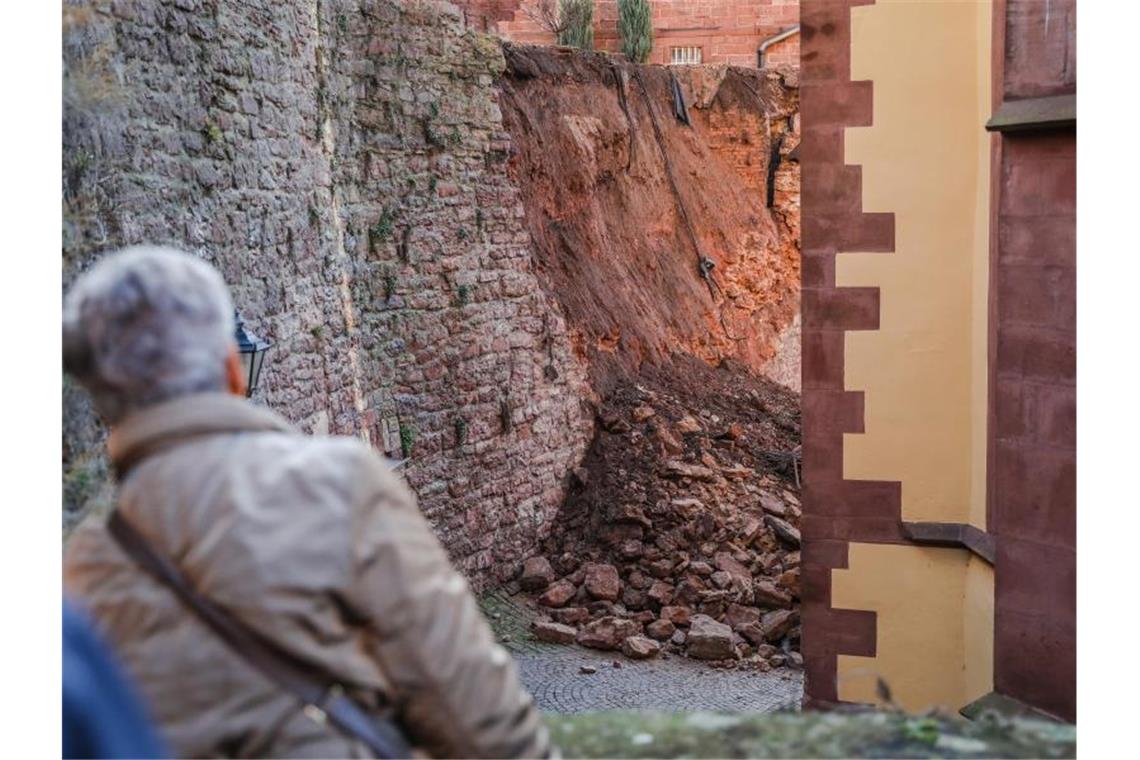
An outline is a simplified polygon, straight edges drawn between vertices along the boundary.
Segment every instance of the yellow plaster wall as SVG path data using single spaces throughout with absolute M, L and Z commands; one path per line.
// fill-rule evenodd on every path
M 913 713 L 938 707 L 953 712 L 992 690 L 993 576 L 990 567 L 962 549 L 854 543 L 849 547 L 849 568 L 832 571 L 832 604 L 834 608 L 868 610 L 877 612 L 876 657 L 838 656 L 838 699 L 852 702 L 879 703 L 876 686 L 880 677 L 888 686 L 895 704 Z
M 837 285 L 880 288 L 880 330 L 847 333 L 845 387 L 865 391 L 865 433 L 844 436 L 844 477 L 902 481 L 902 519 L 910 521 L 967 522 L 985 530 L 987 409 L 990 139 L 983 127 L 990 114 L 991 0 L 879 0 L 874 5 L 852 8 L 851 68 L 853 80 L 874 80 L 873 126 L 846 130 L 846 162 L 862 166 L 864 211 L 895 213 L 896 242 L 894 253 L 841 252 L 837 259 Z M 833 607 L 877 611 L 876 657 L 838 657 L 838 698 L 848 701 L 877 703 L 876 682 L 881 676 L 902 708 L 915 711 L 938 707 L 953 711 L 993 689 L 993 569 L 963 549 L 852 543 L 848 569 L 833 571 Z
M 924 2 L 880 0 L 876 4 L 852 9 L 851 79 L 874 81 L 874 124 L 846 130 L 846 162 L 862 165 L 864 211 L 895 213 L 896 247 L 894 254 L 843 252 L 837 258 L 837 285 L 880 287 L 880 330 L 846 333 L 846 388 L 865 391 L 865 433 L 844 436 L 844 476 L 850 479 L 901 480 L 903 520 L 970 523 L 985 529 L 985 477 L 989 190 L 989 137 L 982 127 L 989 116 L 990 3 L 946 0 Z

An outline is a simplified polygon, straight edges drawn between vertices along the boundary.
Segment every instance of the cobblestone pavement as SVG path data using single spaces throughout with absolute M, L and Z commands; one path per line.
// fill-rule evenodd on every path
M 784 709 L 797 710 L 803 689 L 802 671 L 781 669 L 768 672 L 721 670 L 678 656 L 647 661 L 632 661 L 616 653 L 601 652 L 576 646 L 551 645 L 536 641 L 529 633 L 529 623 L 535 614 L 504 594 L 495 593 L 483 598 L 482 605 L 502 643 L 515 657 L 523 683 L 534 696 L 539 708 L 547 712 L 572 713 L 605 710 L 640 710 L 768 712 Z M 590 674 L 580 672 L 583 665 L 595 667 L 597 672 Z

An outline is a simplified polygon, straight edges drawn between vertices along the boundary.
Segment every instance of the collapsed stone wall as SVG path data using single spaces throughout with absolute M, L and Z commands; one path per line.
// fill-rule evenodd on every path
M 505 64 L 497 42 L 465 28 L 455 6 L 424 0 L 174 0 L 128 2 L 70 4 L 65 10 L 64 287 L 107 250 L 141 242 L 172 243 L 218 265 L 250 327 L 276 342 L 262 379 L 261 401 L 310 431 L 358 435 L 395 458 L 410 455 L 405 474 L 453 558 L 477 585 L 492 581 L 534 544 L 564 496 L 566 473 L 581 459 L 591 431 L 581 362 L 572 354 L 564 322 L 535 279 L 518 191 L 505 172 L 510 139 L 503 133 L 492 81 Z M 110 497 L 99 429 L 82 393 L 65 383 L 64 505 L 69 521 Z
M 499 42 L 466 27 L 454 5 L 430 0 L 168 0 L 149 2 L 86 0 L 64 6 L 63 288 L 103 254 L 125 245 L 146 242 L 180 246 L 219 266 L 249 327 L 274 341 L 257 399 L 311 432 L 356 435 L 393 458 L 407 458 L 406 477 L 454 560 L 478 588 L 509 578 L 548 531 L 594 433 L 593 407 L 613 383 L 679 351 L 712 362 L 735 356 L 754 368 L 773 367 L 798 305 L 798 167 L 786 156 L 795 144 L 794 87 L 773 73 L 694 69 L 682 74 L 694 127 L 673 125 L 666 69 L 637 68 L 661 121 L 664 148 L 674 157 L 701 247 L 714 261 L 720 295 L 707 292 L 667 182 L 645 99 L 623 70 L 624 114 L 614 72 L 598 55 L 555 67 L 566 51 L 505 55 Z M 112 499 L 100 428 L 83 393 L 64 378 L 64 526 Z M 543 163 L 547 131 L 554 150 L 572 149 L 565 167 Z M 523 77 L 522 59 L 540 67 Z M 774 187 L 774 206 L 764 206 L 769 184 Z

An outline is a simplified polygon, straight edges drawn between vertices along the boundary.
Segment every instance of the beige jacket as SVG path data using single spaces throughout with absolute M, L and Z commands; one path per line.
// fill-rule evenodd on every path
M 376 705 L 383 695 L 396 705 L 406 736 L 435 756 L 538 757 L 550 753 L 549 738 L 531 698 L 521 687 L 513 661 L 495 641 L 464 579 L 455 571 L 405 485 L 371 449 L 355 439 L 304 437 L 277 416 L 232 395 L 204 394 L 175 400 L 132 415 L 114 430 L 107 445 L 120 477 L 119 509 L 159 552 L 172 559 L 197 591 L 285 649 L 336 676 L 349 694 Z M 305 716 L 298 704 L 227 648 L 163 586 L 139 570 L 99 523 L 79 527 L 65 548 L 65 590 L 89 610 L 140 687 L 171 746 L 180 756 L 367 757 L 366 747 Z

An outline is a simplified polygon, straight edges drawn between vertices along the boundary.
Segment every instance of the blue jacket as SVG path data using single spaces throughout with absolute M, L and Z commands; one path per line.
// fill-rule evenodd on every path
M 141 703 L 110 652 L 84 617 L 65 601 L 62 616 L 63 668 L 62 701 L 63 758 L 164 758 L 168 755 Z

